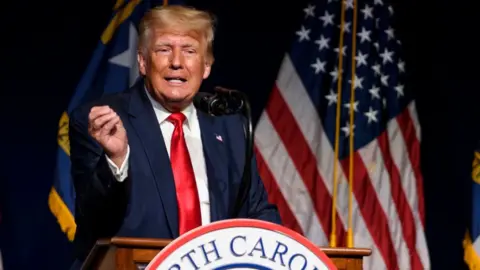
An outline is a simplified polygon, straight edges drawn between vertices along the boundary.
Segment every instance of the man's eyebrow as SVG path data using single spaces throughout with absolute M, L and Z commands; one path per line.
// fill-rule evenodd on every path
M 167 42 L 161 42 L 154 45 L 155 49 L 156 48 L 164 46 L 170 46 L 171 48 L 172 44 L 173 43 Z M 182 44 L 181 47 L 184 48 L 194 48 L 198 47 L 198 45 L 191 43 L 185 43 L 187 44 Z
M 171 43 L 169 42 L 162 42 L 154 44 L 154 47 L 169 46 L 171 46 Z

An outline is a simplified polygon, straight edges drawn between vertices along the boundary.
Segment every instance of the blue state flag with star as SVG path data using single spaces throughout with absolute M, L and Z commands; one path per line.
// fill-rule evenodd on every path
M 464 259 L 470 270 L 476 269 L 480 269 L 480 143 L 474 153 L 472 168 L 472 193 L 471 222 L 464 241 Z
M 117 0 L 114 9 L 111 20 L 102 34 L 99 43 L 85 72 L 82 77 L 66 110 L 62 115 L 59 122 L 58 137 L 58 146 L 54 183 L 49 194 L 48 203 L 50 210 L 56 218 L 62 230 L 67 236 L 69 240 L 73 241 L 76 229 L 75 218 L 75 192 L 70 172 L 70 151 L 68 133 L 69 113 L 79 105 L 97 98 L 103 95 L 126 90 L 135 83 L 139 76 L 138 66 L 136 60 L 138 25 L 143 15 L 154 6 L 164 5 L 183 4 L 183 1 L 151 0 Z

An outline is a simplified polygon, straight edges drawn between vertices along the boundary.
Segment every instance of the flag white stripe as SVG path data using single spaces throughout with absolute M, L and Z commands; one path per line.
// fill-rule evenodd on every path
M 421 239 L 421 241 L 417 241 L 417 250 L 420 254 L 420 258 L 426 270 L 431 270 L 430 260 L 430 256 L 428 251 L 428 247 L 426 237 L 424 233 L 425 228 L 423 226 L 423 222 L 418 218 L 420 224 L 416 228 L 423 228 L 423 230 L 417 229 L 417 239 Z M 414 125 L 415 130 L 418 141 L 421 142 L 421 127 L 418 118 L 415 101 L 410 103 L 408 107 L 410 116 Z M 416 208 L 414 212 L 418 214 L 418 210 Z
M 302 229 L 304 236 L 317 245 L 324 245 L 328 243 L 326 234 L 321 226 L 310 196 L 306 187 L 301 177 L 297 171 L 290 157 L 269 118 L 267 114 L 263 113 L 259 120 L 255 133 L 255 143 L 261 154 L 265 163 L 269 168 L 277 182 L 280 190 L 283 196 L 289 205 L 294 216 Z
M 421 127 L 418 118 L 416 107 L 416 103 L 417 102 L 413 101 L 408 105 L 409 114 L 411 118 L 415 128 L 416 134 L 418 141 L 421 141 Z
M 401 223 L 391 192 L 391 188 L 390 175 L 386 169 L 382 154 L 376 139 L 369 144 L 360 149 L 359 153 L 367 169 L 371 182 L 381 206 L 389 223 L 388 224 L 391 239 L 396 252 L 398 265 L 402 269 L 407 269 L 410 265 L 410 259 L 407 245 L 403 237 L 403 233 Z
M 403 135 L 400 129 L 399 123 L 396 121 L 391 121 L 387 127 L 390 146 L 392 149 L 391 154 L 394 164 L 398 168 L 401 180 L 403 190 L 406 195 L 408 202 L 414 216 L 414 222 L 416 230 L 416 248 L 419 254 L 424 269 L 430 269 L 429 258 L 425 234 L 423 232 L 423 227 L 419 213 L 418 208 L 419 203 L 418 202 L 417 180 L 410 159 Z M 409 113 L 411 107 L 409 105 Z M 414 130 L 417 132 L 418 129 Z
M 408 154 L 408 150 L 405 143 L 400 127 L 397 121 L 390 121 L 387 127 L 389 142 L 391 150 L 392 149 L 391 153 L 392 159 L 394 163 L 398 169 L 400 174 L 402 187 L 405 194 L 408 202 L 411 209 L 414 210 L 418 209 L 418 202 L 416 184 L 416 180 L 415 175 L 412 168 Z M 418 211 L 414 211 L 417 213 L 418 217 Z
M 423 269 L 428 270 L 432 269 L 431 268 L 430 261 L 430 257 L 428 251 L 428 247 L 426 239 L 426 236 L 423 230 L 417 229 L 422 227 L 422 223 L 416 217 L 416 221 L 415 223 L 417 228 L 416 233 L 417 242 L 416 243 L 416 249 L 420 257 L 423 267 Z

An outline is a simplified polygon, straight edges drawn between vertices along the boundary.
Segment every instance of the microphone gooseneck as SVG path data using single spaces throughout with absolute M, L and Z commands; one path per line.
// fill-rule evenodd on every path
M 230 210 L 229 217 L 232 218 L 237 218 L 248 196 L 249 191 L 251 187 L 251 171 L 253 152 L 253 128 L 251 112 L 251 107 L 247 96 L 243 92 L 235 90 L 228 89 L 221 87 L 216 87 L 214 94 L 199 92 L 194 99 L 194 104 L 196 108 L 213 116 L 229 115 L 241 113 L 245 118 L 244 128 L 246 140 L 245 147 L 245 161 L 241 184 L 234 204 Z

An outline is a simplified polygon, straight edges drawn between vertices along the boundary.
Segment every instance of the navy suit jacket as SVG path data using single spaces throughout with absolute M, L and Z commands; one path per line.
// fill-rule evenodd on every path
M 72 172 L 76 193 L 75 216 L 77 227 L 74 243 L 77 258 L 83 261 L 97 239 L 118 236 L 174 239 L 179 236 L 176 194 L 170 160 L 163 140 L 162 133 L 150 102 L 141 81 L 126 91 L 106 96 L 96 101 L 76 108 L 70 115 L 69 135 L 70 139 Z M 230 116 L 214 117 L 198 111 L 198 117 L 200 125 L 208 179 L 212 222 L 229 218 L 228 214 L 234 203 L 238 193 L 243 171 L 245 150 L 245 142 L 243 124 L 243 119 L 240 115 Z M 97 105 L 108 105 L 120 116 L 127 133 L 130 149 L 128 178 L 123 182 L 116 181 L 109 167 L 102 148 L 88 135 L 88 115 L 91 108 Z M 255 157 L 252 161 L 252 183 L 248 198 L 237 218 L 247 218 L 258 219 L 280 224 L 280 217 L 276 207 L 268 202 L 267 194 L 257 170 Z M 222 137 L 222 141 L 216 139 L 217 134 Z

